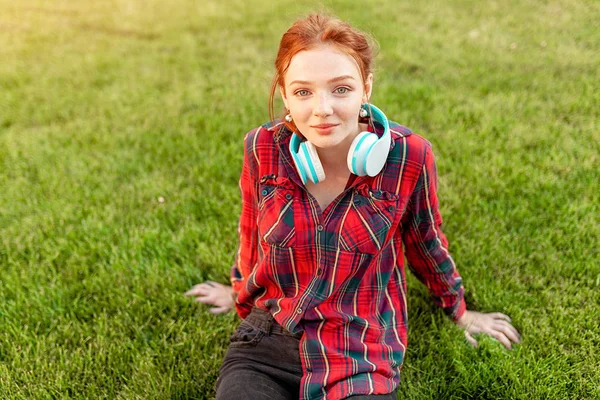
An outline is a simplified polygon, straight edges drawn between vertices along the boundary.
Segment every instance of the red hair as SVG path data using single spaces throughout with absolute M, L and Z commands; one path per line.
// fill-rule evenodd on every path
M 312 49 L 321 45 L 333 45 L 353 58 L 357 63 L 364 84 L 366 79 L 372 70 L 375 42 L 371 37 L 335 17 L 323 14 L 311 14 L 305 18 L 298 20 L 283 34 L 275 62 L 276 72 L 272 82 L 269 99 L 269 115 L 272 121 L 274 118 L 274 97 L 277 86 L 280 86 L 285 94 L 284 76 L 293 57 L 299 52 Z M 295 124 L 284 121 L 285 125 L 292 131 L 297 132 Z

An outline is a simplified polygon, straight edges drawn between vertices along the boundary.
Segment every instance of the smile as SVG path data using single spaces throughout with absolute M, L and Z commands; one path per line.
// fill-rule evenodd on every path
M 312 126 L 314 128 L 326 128 L 336 126 L 339 124 L 321 124 Z
M 321 124 L 312 126 L 310 127 L 314 128 L 319 134 L 323 134 L 323 135 L 331 133 L 338 124 Z

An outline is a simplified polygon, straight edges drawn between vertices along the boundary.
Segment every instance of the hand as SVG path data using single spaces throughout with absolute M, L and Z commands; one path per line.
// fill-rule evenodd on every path
M 506 348 L 511 349 L 512 347 L 511 341 L 515 343 L 520 343 L 520 334 L 511 324 L 511 319 L 507 315 L 500 313 L 483 313 L 467 310 L 455 323 L 463 329 L 468 342 L 476 348 L 479 343 L 471 336 L 472 334 L 483 333 L 491 336 L 503 344 Z
M 184 293 L 185 296 L 196 296 L 195 301 L 214 306 L 216 306 L 208 310 L 215 315 L 229 312 L 234 307 L 233 290 L 231 286 L 226 286 L 212 281 L 208 281 L 201 284 L 194 285 L 191 289 Z

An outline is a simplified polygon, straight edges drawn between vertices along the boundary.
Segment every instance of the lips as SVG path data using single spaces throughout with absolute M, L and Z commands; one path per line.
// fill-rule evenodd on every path
M 339 124 L 321 124 L 317 125 L 311 126 L 318 134 L 323 135 L 327 135 L 331 134 L 338 125 Z
M 339 124 L 320 124 L 318 125 L 314 125 L 311 127 L 319 129 L 324 129 L 334 127 L 338 125 Z

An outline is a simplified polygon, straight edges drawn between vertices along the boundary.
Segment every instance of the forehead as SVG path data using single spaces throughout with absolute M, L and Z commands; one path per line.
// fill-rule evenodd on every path
M 293 57 L 285 74 L 284 79 L 286 85 L 294 80 L 298 80 L 319 83 L 326 82 L 333 78 L 345 75 L 351 75 L 357 82 L 361 82 L 361 76 L 359 68 L 355 60 L 351 56 L 334 46 L 329 45 L 299 52 Z

